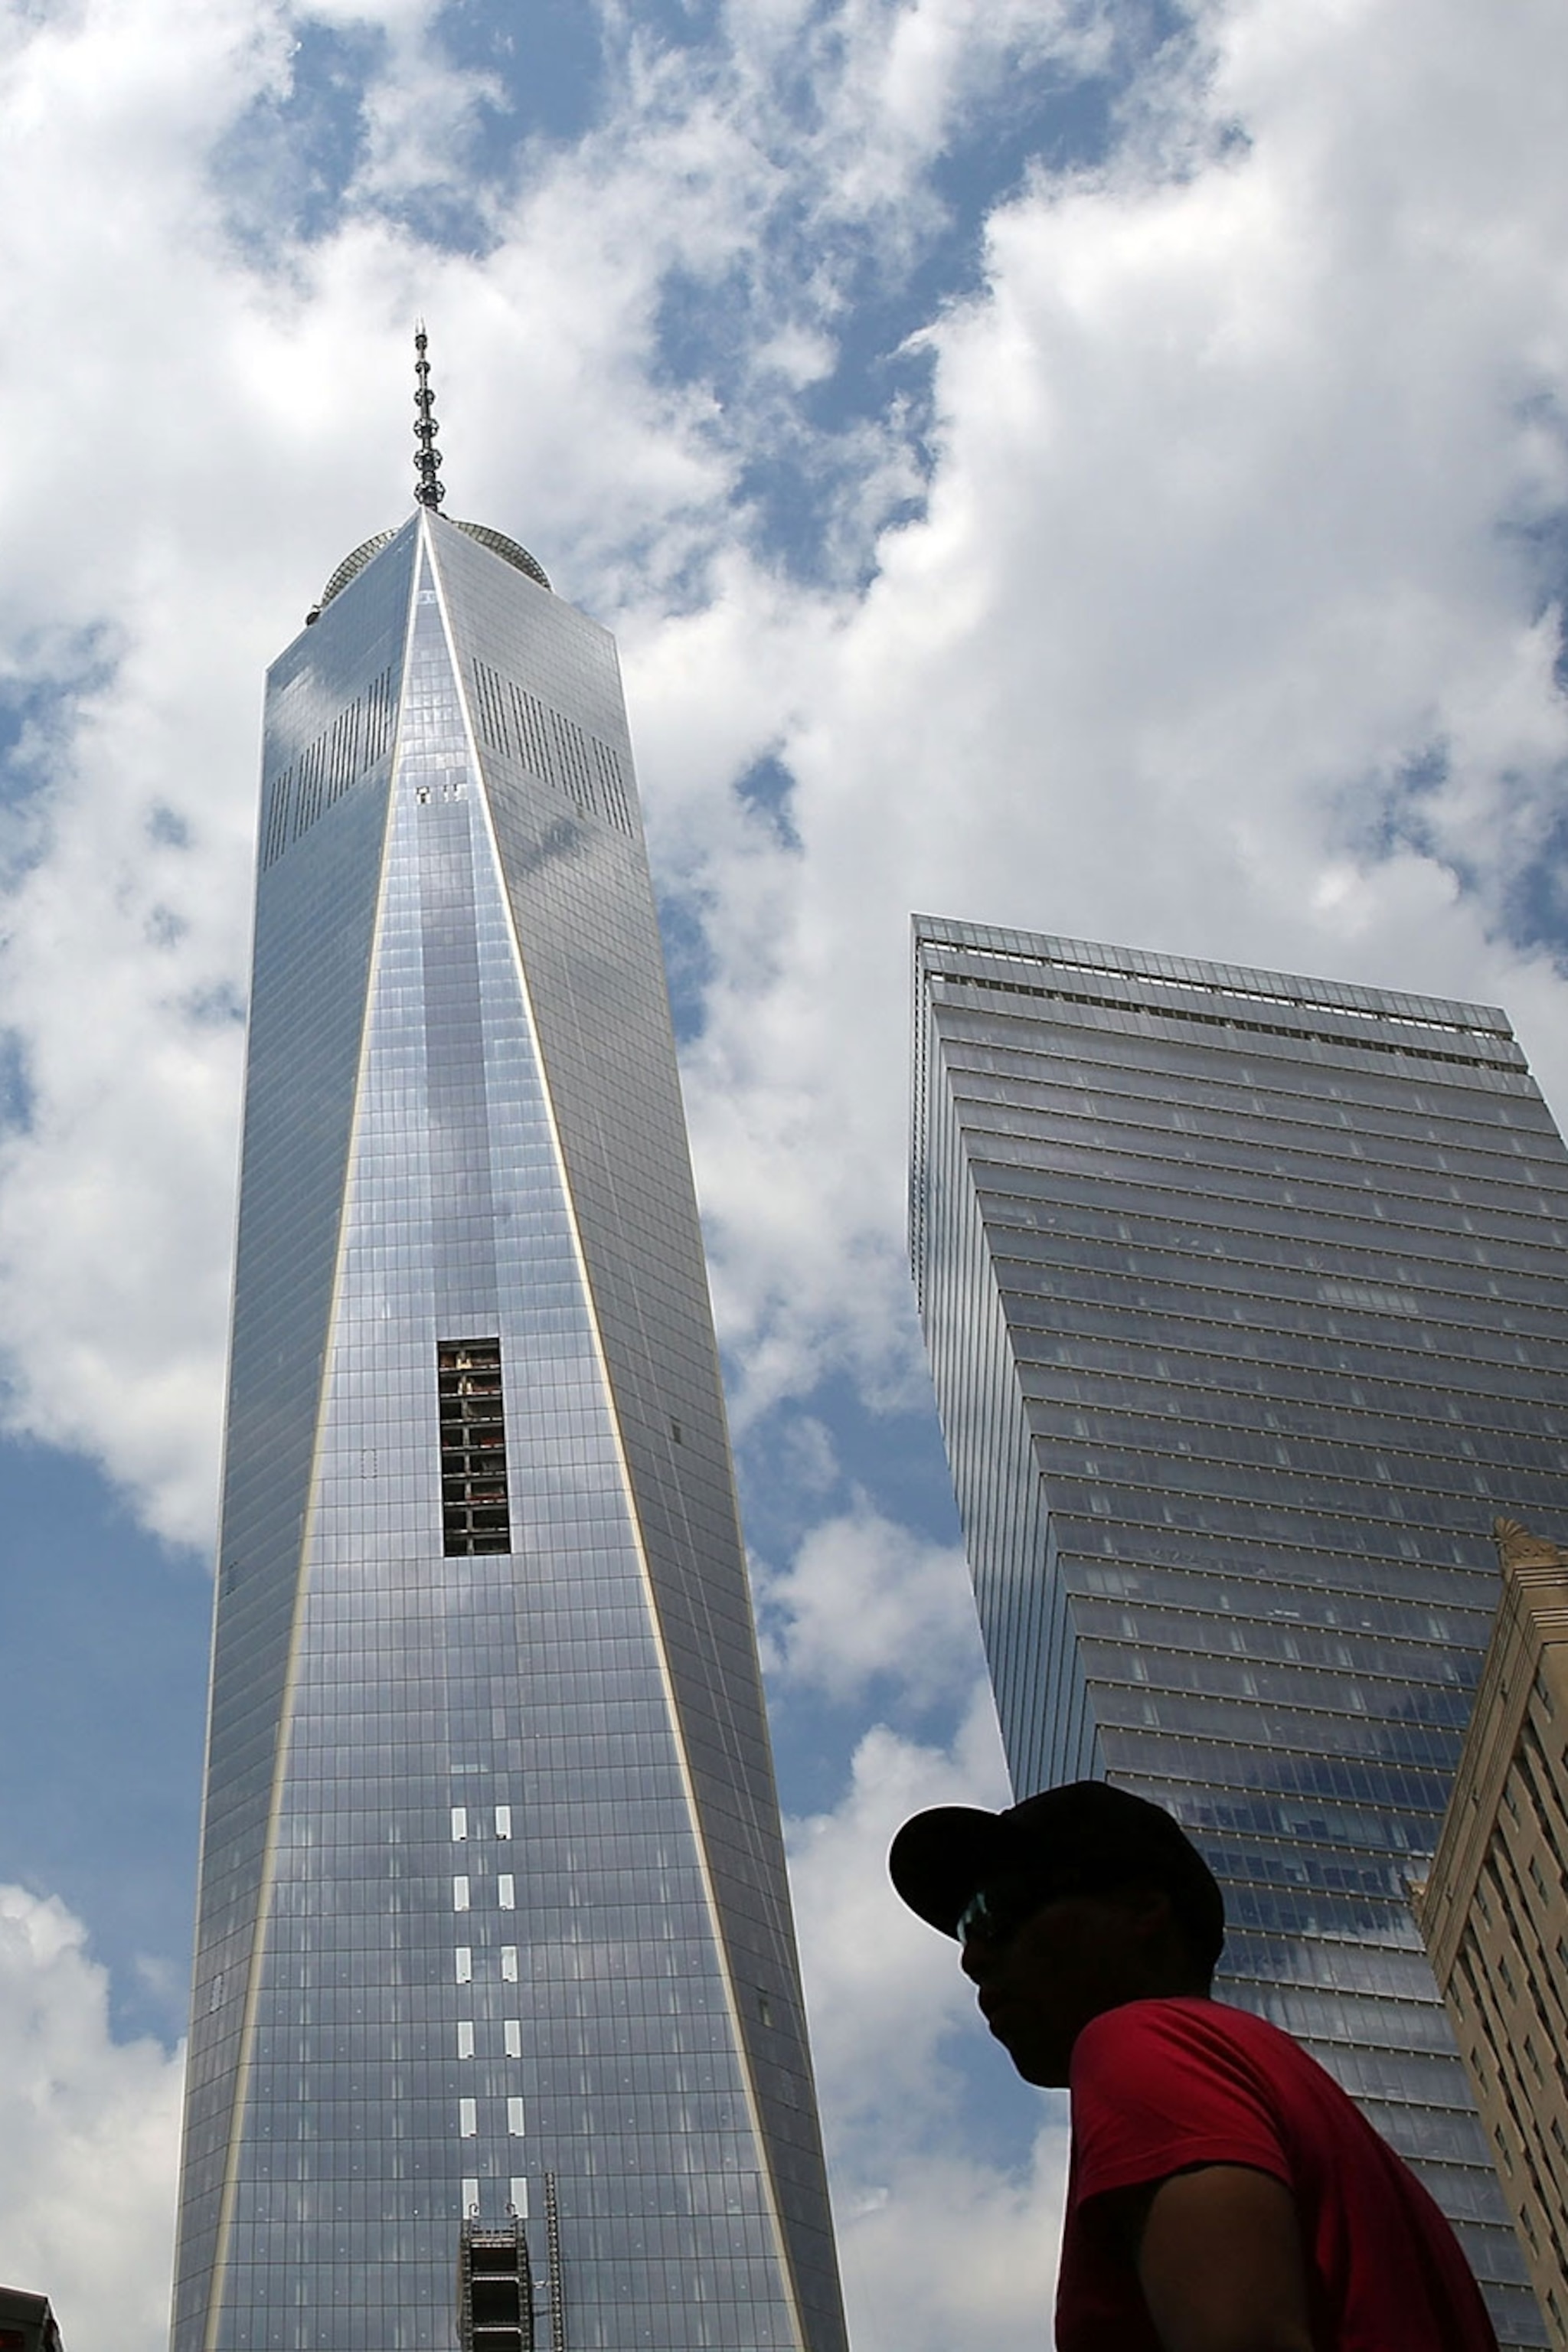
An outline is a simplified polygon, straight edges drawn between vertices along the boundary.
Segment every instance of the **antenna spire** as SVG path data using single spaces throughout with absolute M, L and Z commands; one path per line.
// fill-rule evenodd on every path
M 417 478 L 415 495 L 416 503 L 438 510 L 446 493 L 437 475 L 443 459 L 435 445 L 438 428 L 434 415 L 434 394 L 430 386 L 430 368 L 426 354 L 428 339 L 422 318 L 417 321 L 415 338 L 416 387 L 415 404 L 417 413 L 414 431 L 417 446 L 415 463 Z

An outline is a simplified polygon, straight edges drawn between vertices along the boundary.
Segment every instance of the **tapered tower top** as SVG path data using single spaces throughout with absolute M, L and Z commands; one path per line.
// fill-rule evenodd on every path
M 437 434 L 426 329 L 420 319 L 415 333 L 416 368 L 416 503 L 437 516 L 446 495 L 438 475 L 443 457 L 436 446 Z M 547 591 L 552 586 L 544 569 L 529 551 L 509 537 L 485 525 L 451 519 L 451 526 L 474 539 Z M 318 620 L 322 611 L 398 533 L 390 528 L 374 535 L 356 548 L 331 574 L 318 603 L 306 614 L 307 626 Z

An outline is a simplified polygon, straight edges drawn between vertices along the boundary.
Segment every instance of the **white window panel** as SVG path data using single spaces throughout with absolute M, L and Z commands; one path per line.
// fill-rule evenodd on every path
M 458 2059 L 473 2058 L 475 2053 L 475 2027 L 472 2020 L 463 2020 L 457 2022 L 457 2047 Z
M 522 2053 L 521 2021 L 516 2019 L 503 2020 L 503 2044 L 505 2054 L 510 2057 L 521 2057 Z
M 470 1906 L 470 1883 L 468 1874 L 453 1876 L 453 1907 L 456 1912 L 467 1912 Z
M 458 2100 L 459 2116 L 459 2135 L 464 2137 L 477 2137 L 478 2131 L 477 2114 L 477 2100 L 472 2097 L 463 2097 Z
M 522 2097 L 513 2095 L 507 2099 L 508 2130 L 510 2135 L 517 2137 L 524 2136 L 524 2109 Z
M 468 1835 L 467 1807 L 452 1807 L 451 1811 L 451 1836 L 454 1842 L 465 1841 Z
M 472 1980 L 472 1948 L 459 1947 L 455 1950 L 456 1980 L 459 1985 L 468 1984 Z
M 498 1839 L 510 1839 L 512 1834 L 511 1817 L 511 1808 L 510 1804 L 500 1804 L 495 1807 L 495 1833 Z
M 506 1946 L 501 1948 L 500 1957 L 502 1979 L 506 1981 L 517 1982 L 519 1976 L 517 1947 Z
M 500 1874 L 498 1879 L 498 1896 L 500 1907 L 508 1910 L 515 1909 L 514 1876 L 510 1874 Z

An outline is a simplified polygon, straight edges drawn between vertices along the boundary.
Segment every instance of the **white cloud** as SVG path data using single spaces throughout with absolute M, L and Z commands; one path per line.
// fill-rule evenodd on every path
M 1009 1801 L 988 1689 L 976 1691 L 952 1751 L 915 1746 L 879 1726 L 860 1742 L 847 1795 L 835 1811 L 793 1825 L 792 1872 L 850 2327 L 857 2352 L 951 2352 L 954 2343 L 984 2342 L 1002 2352 L 1036 2352 L 1047 2336 L 1066 2159 L 1065 2103 L 1054 2095 L 1017 2094 L 1039 2117 L 1028 2156 L 1013 2165 L 977 2155 L 957 2120 L 963 2069 L 999 2078 L 1008 2063 L 985 2037 L 953 1946 L 904 1911 L 887 1879 L 886 1854 L 896 1828 L 912 1812 L 932 1803 L 1002 1804 Z
M 84 1927 L 58 1901 L 0 1886 L 0 2279 L 49 2295 L 70 2352 L 162 2352 L 166 2340 L 183 2059 L 151 2040 L 118 2043 L 110 2031 L 106 1972 L 86 1956 Z
M 933 1544 L 876 1511 L 862 1496 L 849 1511 L 813 1527 L 787 1570 L 760 1576 L 760 1600 L 769 1669 L 785 1684 L 809 1684 L 840 1703 L 863 1698 L 873 1684 L 891 1682 L 916 1705 L 955 1696 L 968 1688 L 980 1666 L 974 1604 L 962 1549 Z
M 989 1691 L 974 1691 L 952 1750 L 921 1746 L 879 1725 L 868 1729 L 856 1749 L 849 1785 L 837 1810 L 792 1825 L 792 1880 L 805 1964 L 813 2040 L 824 2103 L 844 2133 L 883 2132 L 906 2098 L 931 2104 L 944 2088 L 937 2043 L 962 2020 L 975 2032 L 973 1992 L 957 1969 L 955 1948 L 905 1911 L 891 1889 L 885 1856 L 900 1822 L 928 1805 L 952 1802 L 998 1806 L 1010 1801 Z
M 992 2352 L 1040 2352 L 1050 2337 L 1065 2192 L 1065 2124 L 1059 2119 L 1043 2128 L 1027 2166 L 1009 2172 L 956 2153 L 904 2158 L 890 2165 L 885 2181 L 838 2207 L 837 2231 L 845 2294 L 855 2352 L 952 2352 L 954 2345 L 984 2345 Z

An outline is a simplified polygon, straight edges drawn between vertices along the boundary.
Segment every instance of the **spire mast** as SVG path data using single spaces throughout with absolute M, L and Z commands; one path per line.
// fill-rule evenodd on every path
M 423 320 L 419 320 L 415 335 L 416 388 L 415 404 L 417 413 L 414 431 L 417 446 L 415 463 L 417 479 L 415 496 L 417 503 L 433 509 L 438 509 L 446 494 L 437 474 L 443 459 L 435 445 L 438 429 L 434 414 L 434 395 L 430 384 L 430 367 L 426 355 L 428 339 Z

